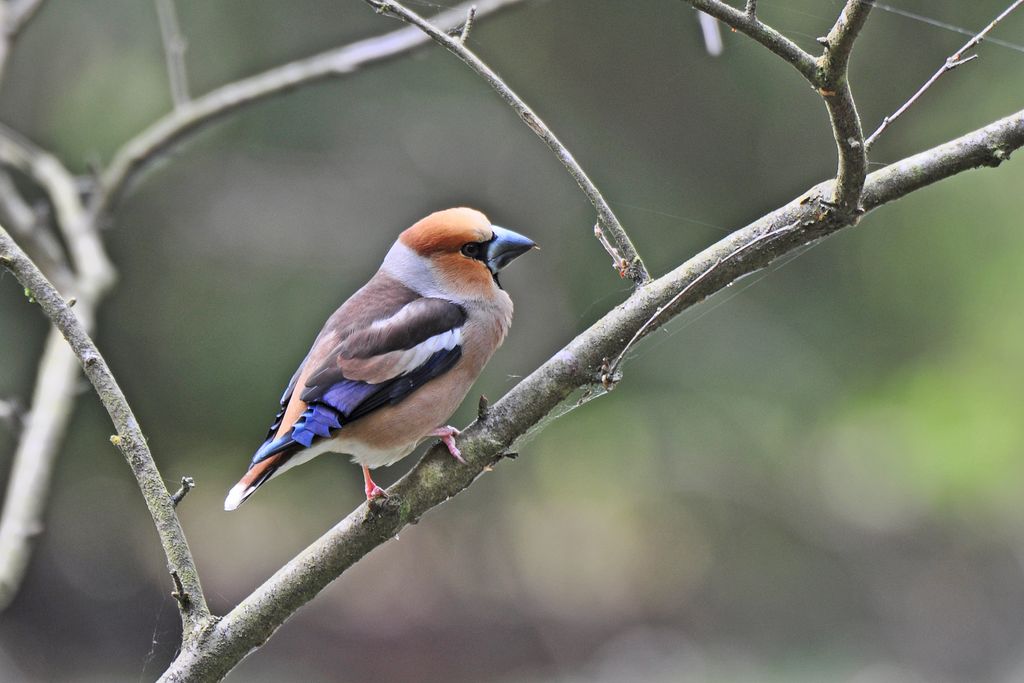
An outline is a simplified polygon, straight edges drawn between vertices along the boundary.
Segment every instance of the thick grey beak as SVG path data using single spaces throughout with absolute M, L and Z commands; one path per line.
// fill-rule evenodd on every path
M 492 225 L 493 237 L 491 241 L 487 243 L 486 263 L 492 274 L 496 274 L 516 258 L 537 246 L 532 240 L 520 234 L 502 227 Z

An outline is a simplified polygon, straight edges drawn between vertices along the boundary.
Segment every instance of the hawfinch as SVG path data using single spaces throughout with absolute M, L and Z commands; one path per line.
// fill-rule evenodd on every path
M 498 281 L 499 270 L 536 245 L 528 238 L 490 223 L 485 215 L 470 208 L 455 208 L 431 214 L 400 234 L 376 274 L 329 318 L 291 380 L 281 399 L 281 408 L 262 446 L 255 452 L 248 471 L 226 496 L 225 510 L 234 510 L 267 480 L 326 451 L 347 454 L 362 467 L 368 500 L 385 494 L 370 478 L 369 469 L 397 462 L 428 437 L 440 437 L 456 460 L 464 462 L 453 438 L 460 432 L 446 424 L 506 335 L 513 315 L 513 303 Z

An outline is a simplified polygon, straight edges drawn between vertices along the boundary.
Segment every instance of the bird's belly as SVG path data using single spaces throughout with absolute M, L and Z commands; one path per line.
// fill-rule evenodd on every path
M 413 451 L 418 444 L 437 428 L 444 425 L 462 402 L 475 377 L 458 366 L 449 373 L 426 384 L 406 400 L 394 405 L 383 407 L 362 418 L 344 426 L 336 434 L 332 450 L 351 455 L 355 462 L 372 468 L 393 464 Z

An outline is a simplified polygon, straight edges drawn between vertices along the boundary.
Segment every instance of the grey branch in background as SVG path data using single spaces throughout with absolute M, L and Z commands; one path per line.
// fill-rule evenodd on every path
M 175 107 L 179 107 L 187 103 L 190 99 L 185 58 L 187 43 L 181 30 L 175 6 L 175 0 L 155 0 L 156 7 L 167 68 L 172 100 Z
M 117 431 L 110 441 L 121 450 L 137 480 L 141 492 L 156 526 L 170 570 L 179 579 L 185 591 L 179 601 L 185 641 L 194 638 L 208 622 L 210 615 L 194 563 L 171 497 L 158 471 L 140 427 L 118 384 L 85 328 L 65 300 L 4 229 L 0 226 L 0 265 L 10 271 L 29 293 L 71 347 L 75 358 L 82 367 L 111 418 Z
M 155 122 L 119 148 L 101 176 L 99 186 L 90 204 L 90 213 L 99 221 L 110 213 L 130 183 L 161 154 L 203 128 L 242 108 L 303 86 L 331 78 L 339 78 L 354 73 L 363 67 L 401 55 L 427 43 L 429 39 L 418 30 L 410 27 L 357 42 L 283 65 L 253 76 L 230 83 L 185 103 Z M 478 0 L 472 3 L 464 3 L 438 14 L 433 20 L 440 26 L 450 28 L 462 25 L 470 7 L 476 5 L 476 18 L 516 4 L 523 0 Z
M 36 539 L 42 529 L 56 457 L 65 436 L 75 399 L 80 372 L 77 361 L 58 331 L 54 329 L 49 333 L 38 368 L 30 407 L 15 451 L 0 520 L 0 612 L 10 604 L 23 580 Z M 70 256 L 66 257 L 44 226 L 28 224 L 23 201 L 12 182 L 2 187 L 4 215 L 17 221 L 16 231 L 27 247 L 46 250 L 47 258 L 42 261 L 64 297 L 74 297 L 81 326 L 87 332 L 93 330 L 97 306 L 113 283 L 115 275 L 94 225 L 89 221 L 79 196 L 74 178 L 58 160 L 15 132 L 0 126 L 0 163 L 23 174 L 46 191 L 54 207 L 54 219 Z
M 570 152 L 532 109 L 489 67 L 460 41 L 448 35 L 445 31 L 394 0 L 364 0 L 380 13 L 390 15 L 415 26 L 456 56 L 486 81 L 526 124 L 548 147 L 568 171 L 595 208 L 600 226 L 616 247 L 608 252 L 618 267 L 621 276 L 628 277 L 638 286 L 645 284 L 651 278 L 631 240 L 605 199 Z M 607 249 L 607 242 L 601 244 Z

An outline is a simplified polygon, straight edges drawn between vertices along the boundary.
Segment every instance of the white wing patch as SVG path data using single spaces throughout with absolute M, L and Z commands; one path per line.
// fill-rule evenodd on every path
M 461 343 L 461 328 L 455 328 L 429 338 L 411 348 L 401 352 L 392 369 L 392 376 L 397 376 L 408 373 L 423 364 L 435 353 L 442 350 L 452 350 Z

